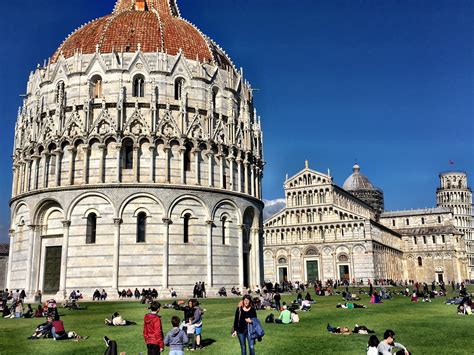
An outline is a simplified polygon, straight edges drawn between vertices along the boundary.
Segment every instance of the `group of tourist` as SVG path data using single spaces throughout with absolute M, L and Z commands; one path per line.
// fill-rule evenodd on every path
M 206 298 L 206 294 L 205 283 L 201 281 L 197 282 L 196 282 L 193 288 L 193 298 Z
M 96 289 L 93 294 L 93 301 L 105 301 L 107 298 L 107 293 L 104 288 L 102 291 L 99 291 L 99 289 Z

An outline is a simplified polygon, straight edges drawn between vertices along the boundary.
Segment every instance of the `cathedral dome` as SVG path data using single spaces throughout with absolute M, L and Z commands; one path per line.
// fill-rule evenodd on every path
M 360 173 L 360 166 L 356 163 L 353 167 L 353 173 L 344 181 L 343 187 L 346 191 L 367 190 L 374 190 L 376 189 L 370 181 L 364 174 Z
M 56 62 L 61 54 L 66 58 L 72 57 L 77 51 L 87 55 L 98 51 L 102 53 L 123 52 L 135 52 L 138 48 L 143 52 L 160 52 L 175 55 L 181 50 L 185 57 L 192 60 L 197 60 L 203 63 L 211 63 L 224 68 L 231 67 L 232 63 L 225 53 L 211 40 L 192 24 L 181 17 L 177 6 L 174 0 L 118 0 L 112 14 L 96 19 L 84 25 L 69 35 L 53 55 L 52 62 Z

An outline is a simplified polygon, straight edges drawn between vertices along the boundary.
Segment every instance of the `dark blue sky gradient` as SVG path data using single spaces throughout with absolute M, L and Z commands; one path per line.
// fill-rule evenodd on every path
M 467 171 L 474 186 L 474 123 L 474 1 L 400 0 L 343 1 L 285 0 L 178 0 L 182 15 L 219 43 L 230 55 L 236 65 L 244 67 L 246 77 L 256 89 L 256 105 L 263 122 L 266 166 L 264 181 L 264 198 L 273 199 L 283 196 L 282 184 L 286 173 L 292 175 L 304 167 L 304 160 L 308 159 L 312 168 L 323 172 L 330 168 L 336 182 L 341 185 L 350 172 L 355 159 L 373 182 L 384 190 L 387 210 L 434 206 L 439 171 L 454 169 Z M 24 0 L 4 2 L 0 17 L 3 34 L 0 48 L 0 110 L 2 117 L 0 166 L 3 172 L 0 176 L 0 241 L 5 241 L 9 222 L 8 202 L 11 192 L 11 153 L 16 111 L 21 102 L 20 94 L 24 93 L 29 72 L 51 55 L 68 34 L 85 22 L 111 12 L 114 0 Z M 447 165 L 450 158 L 456 162 L 454 166 Z

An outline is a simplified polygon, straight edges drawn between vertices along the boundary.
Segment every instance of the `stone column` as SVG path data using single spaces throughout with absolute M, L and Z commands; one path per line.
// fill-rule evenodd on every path
M 207 220 L 206 223 L 208 227 L 207 230 L 207 283 L 209 287 L 213 286 L 213 268 L 212 261 L 213 263 L 212 252 L 213 248 L 212 247 L 212 238 L 213 220 Z
M 105 164 L 106 152 L 106 148 L 107 148 L 105 144 L 100 144 L 98 145 L 99 151 L 99 178 L 98 182 L 100 183 L 104 183 L 105 181 Z
M 121 181 L 121 151 L 122 145 L 118 143 L 116 145 L 116 177 L 115 179 L 117 183 L 120 183 Z
M 69 156 L 69 168 L 68 175 L 69 173 L 68 180 L 68 184 L 70 185 L 74 185 L 74 168 L 75 154 L 76 150 L 74 146 L 68 146 Z
M 251 169 L 251 194 L 254 198 L 256 196 L 255 193 L 255 168 L 252 164 Z
M 154 183 L 155 181 L 155 150 L 156 146 L 152 144 L 149 146 L 150 156 L 150 167 L 149 176 L 150 182 Z
M 13 197 L 17 195 L 17 184 L 18 168 L 18 164 L 14 164 L 13 167 L 13 175 L 12 192 L 11 194 Z
M 234 186 L 234 156 L 231 155 L 228 160 L 229 162 L 229 173 L 230 177 L 229 181 L 230 191 L 235 191 Z
M 163 149 L 164 150 L 165 158 L 165 183 L 169 183 L 170 181 L 170 154 L 169 156 L 170 147 L 169 145 L 165 145 Z
M 224 181 L 224 177 L 225 171 L 224 166 L 225 168 L 225 158 L 224 154 L 220 153 L 216 155 L 219 159 L 219 172 L 220 184 L 220 188 L 223 189 L 225 188 Z
M 30 189 L 30 180 L 31 176 L 32 162 L 31 158 L 26 158 L 26 163 L 25 182 L 25 191 L 29 191 Z
M 243 253 L 244 231 L 245 225 L 239 225 L 239 235 L 238 240 L 239 258 L 238 256 L 239 264 L 239 282 L 240 290 L 243 290 L 244 282 L 244 266 Z
M 21 194 L 23 191 L 23 182 L 24 164 L 22 160 L 19 164 L 19 170 L 18 168 L 16 172 L 17 174 L 16 178 L 17 182 L 17 194 Z
M 185 162 L 185 157 L 186 147 L 182 146 L 179 148 L 180 162 L 180 183 L 184 185 L 186 182 Z
M 68 253 L 69 237 L 69 233 L 71 221 L 67 220 L 62 221 L 63 227 L 63 233 L 61 261 L 60 284 L 58 294 L 60 296 L 67 297 L 66 285 L 67 273 L 67 263 Z
M 89 180 L 89 159 L 90 147 L 86 145 L 84 145 L 83 147 L 82 145 L 83 155 L 83 168 L 82 166 L 83 172 L 83 179 L 82 183 L 84 184 L 88 184 Z
M 116 291 L 118 290 L 119 272 L 119 265 L 120 243 L 120 231 L 122 220 L 121 218 L 114 218 L 114 235 L 113 264 L 112 287 L 112 289 Z
M 210 149 L 207 153 L 208 161 L 208 186 L 211 187 L 213 186 L 213 163 L 212 165 L 213 159 L 212 160 L 213 154 L 213 153 Z
M 54 152 L 56 161 L 55 170 L 55 185 L 56 187 L 60 186 L 61 182 L 61 168 L 62 154 L 62 150 L 60 149 L 55 149 Z
M 196 185 L 200 185 L 200 160 L 199 158 L 200 150 L 199 148 L 195 148 L 191 151 L 194 155 L 195 174 L 195 183 Z
M 242 189 L 242 160 L 239 156 L 236 160 L 238 168 L 238 192 L 243 192 Z
M 163 218 L 164 232 L 163 258 L 163 273 L 162 288 L 167 290 L 168 286 L 168 263 L 169 255 L 168 257 L 169 251 L 169 226 L 171 223 L 171 219 L 165 218 Z
M 11 281 L 10 283 L 11 278 L 11 274 L 13 259 L 13 246 L 14 240 L 15 230 L 11 229 L 9 231 L 9 249 L 8 266 L 7 271 L 6 288 L 11 289 Z
M 26 280 L 25 291 L 28 295 L 30 291 L 32 291 L 31 287 L 32 279 L 31 281 L 32 271 L 32 263 L 33 255 L 34 243 L 36 236 L 36 231 L 38 230 L 38 226 L 34 225 L 29 225 L 28 242 L 27 267 L 26 265 Z
M 252 245 L 254 262 L 254 284 L 256 285 L 260 285 L 261 283 L 261 279 L 260 274 L 261 270 L 260 265 L 260 238 L 259 229 L 257 228 L 253 228 L 252 231 L 252 238 L 253 242 Z
M 139 174 L 140 165 L 139 162 L 139 150 L 140 148 L 138 144 L 134 144 L 133 149 L 133 164 L 134 178 L 134 182 L 139 182 L 140 177 Z
M 43 179 L 42 186 L 43 188 L 47 188 L 48 186 L 49 175 L 48 162 L 49 154 L 46 150 L 41 153 L 42 157 L 42 161 Z
M 248 177 L 249 173 L 248 172 L 249 167 L 249 163 L 246 159 L 244 162 L 244 192 L 245 194 L 249 194 Z

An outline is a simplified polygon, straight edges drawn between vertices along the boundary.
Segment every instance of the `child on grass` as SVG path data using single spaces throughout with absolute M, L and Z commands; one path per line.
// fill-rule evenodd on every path
M 172 316 L 171 322 L 173 327 L 168 333 L 165 337 L 164 342 L 165 346 L 169 346 L 170 350 L 169 355 L 184 355 L 184 345 L 189 341 L 187 334 L 181 329 L 179 329 L 180 319 L 176 316 Z

